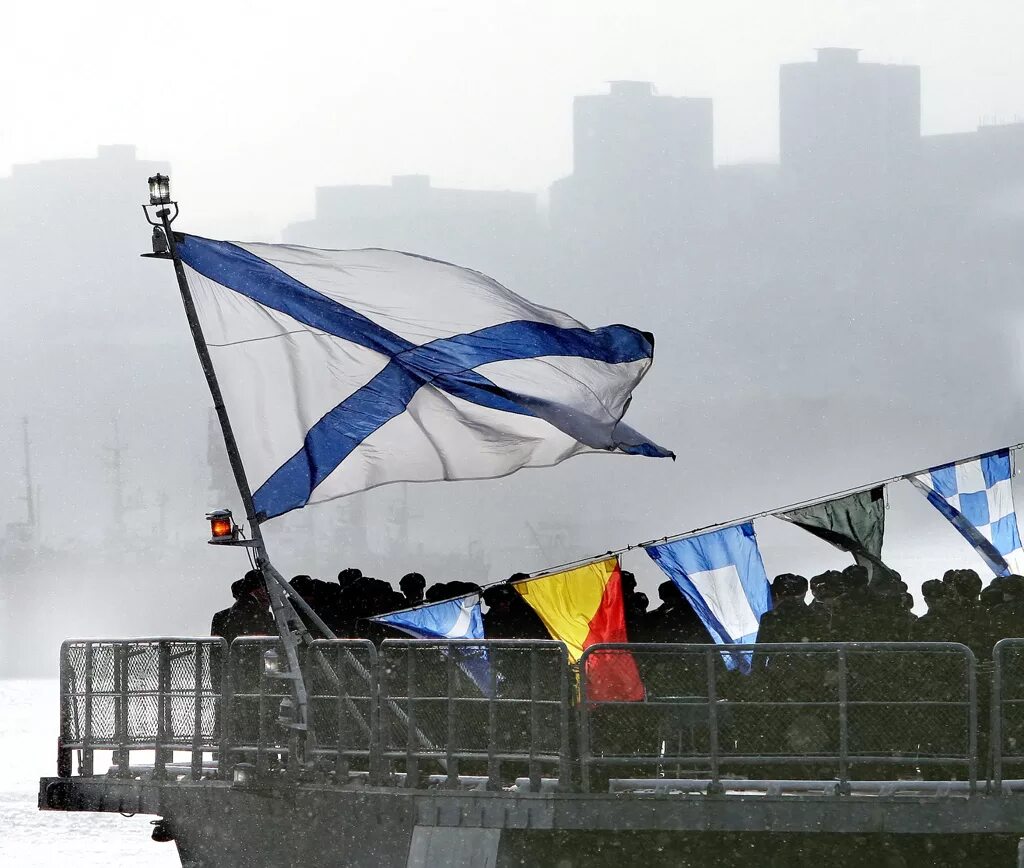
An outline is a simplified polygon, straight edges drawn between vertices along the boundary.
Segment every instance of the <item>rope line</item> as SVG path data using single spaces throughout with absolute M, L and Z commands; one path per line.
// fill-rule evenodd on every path
M 555 574 L 574 568 L 581 567 L 624 554 L 636 549 L 673 542 L 709 532 L 739 525 L 750 521 L 816 505 L 882 486 L 886 486 L 928 472 L 936 467 L 945 466 L 956 466 L 973 461 L 995 450 L 989 450 L 978 454 L 943 465 L 935 465 L 886 478 L 882 480 L 837 491 L 826 495 L 756 512 L 740 518 L 703 526 L 682 532 L 633 544 L 596 555 L 576 559 L 531 573 L 526 574 L 526 578 L 510 583 L 506 580 L 497 580 L 480 585 L 481 593 L 488 588 L 503 584 L 518 584 Z M 392 613 L 414 611 L 437 603 L 457 600 L 476 595 L 476 591 L 443 600 L 423 603 Z M 1008 447 L 1012 462 L 1014 453 L 1024 447 L 1024 441 Z

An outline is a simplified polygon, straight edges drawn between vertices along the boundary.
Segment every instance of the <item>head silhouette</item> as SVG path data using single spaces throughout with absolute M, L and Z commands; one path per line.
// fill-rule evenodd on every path
M 399 584 L 400 589 L 407 601 L 414 604 L 423 600 L 426 586 L 426 581 L 424 576 L 416 572 L 412 572 L 405 575 L 400 579 Z

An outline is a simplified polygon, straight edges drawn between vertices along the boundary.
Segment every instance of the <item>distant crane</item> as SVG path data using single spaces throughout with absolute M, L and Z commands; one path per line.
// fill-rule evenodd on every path
M 27 416 L 22 418 L 24 458 L 24 475 L 25 493 L 23 497 L 26 503 L 26 522 L 34 541 L 37 525 L 37 508 L 35 492 L 32 479 L 31 458 L 31 446 L 29 434 L 29 420 Z
M 125 531 L 124 518 L 125 506 L 123 470 L 123 457 L 124 448 L 120 441 L 118 421 L 115 416 L 114 423 L 114 445 L 106 447 L 110 455 L 108 459 L 108 467 L 111 473 L 112 495 L 112 518 L 111 531 L 112 539 L 117 540 L 123 539 Z

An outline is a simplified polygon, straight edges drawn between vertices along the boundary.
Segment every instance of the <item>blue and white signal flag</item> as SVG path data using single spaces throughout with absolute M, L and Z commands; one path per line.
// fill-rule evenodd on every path
M 391 626 L 419 639 L 484 639 L 484 633 L 479 594 L 472 594 L 464 597 L 442 601 L 396 612 L 375 616 L 371 620 Z
M 471 594 L 466 596 L 373 617 L 373 621 L 393 627 L 417 639 L 432 639 L 481 640 L 485 639 L 479 594 Z M 486 650 L 482 647 L 470 646 L 456 649 L 455 658 L 459 667 L 475 684 L 484 695 L 490 695 L 492 688 L 492 675 Z
M 676 584 L 706 627 L 716 643 L 723 644 L 755 643 L 761 616 L 771 608 L 770 588 L 751 521 L 658 545 L 646 546 L 647 553 Z

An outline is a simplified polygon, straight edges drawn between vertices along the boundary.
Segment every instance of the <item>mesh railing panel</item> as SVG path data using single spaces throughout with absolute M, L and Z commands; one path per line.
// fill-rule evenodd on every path
M 583 662 L 580 751 L 585 786 L 598 786 L 609 777 L 720 778 L 723 774 L 760 779 L 785 777 L 798 778 L 881 779 L 908 773 L 974 779 L 977 732 L 974 659 L 967 647 L 950 644 L 881 644 L 744 646 L 745 651 L 726 656 L 715 646 L 656 645 L 596 646 L 586 652 Z M 644 680 L 645 701 L 590 701 L 588 686 L 604 658 L 631 653 Z
M 932 643 L 754 646 L 727 659 L 715 646 L 656 645 L 594 646 L 581 661 L 579 753 L 585 786 L 602 788 L 606 778 L 628 777 L 876 780 L 909 777 L 975 780 L 978 736 L 975 660 L 963 645 Z M 525 776 L 538 786 L 541 777 L 557 777 L 564 788 L 570 785 L 570 703 L 577 691 L 563 645 L 553 642 L 464 642 L 388 640 L 377 653 L 369 641 L 320 641 L 302 655 L 309 698 L 309 750 L 319 767 L 341 783 L 355 770 L 376 783 L 404 771 L 406 787 L 422 786 L 425 775 L 442 773 L 456 787 L 460 776 L 480 776 L 493 789 Z M 266 674 L 263 655 L 272 648 L 284 657 L 277 638 L 239 638 L 229 650 L 220 639 L 162 639 L 66 642 L 61 651 L 61 757 L 80 751 L 82 772 L 91 774 L 93 750 L 112 750 L 119 773 L 128 773 L 130 751 L 153 750 L 161 771 L 174 750 L 191 751 L 194 777 L 202 771 L 203 752 L 221 751 L 221 775 L 229 775 L 233 762 L 250 761 L 260 770 L 286 765 L 291 732 L 278 723 L 282 700 L 292 697 L 292 682 Z M 997 645 L 993 695 L 994 757 L 997 780 L 1005 764 L 1024 767 L 1024 640 L 1005 640 Z M 647 694 L 643 701 L 614 701 L 603 682 L 596 702 L 590 688 L 604 661 L 627 653 L 634 660 Z
M 387 640 L 382 644 L 380 662 L 380 739 L 382 756 L 394 771 L 405 771 L 407 785 L 415 786 L 423 774 L 446 773 L 452 786 L 460 774 L 486 776 L 492 788 L 526 775 L 536 785 L 544 774 L 568 784 L 569 717 L 568 665 L 565 648 L 561 643 L 536 641 L 446 642 Z
M 377 783 L 376 747 L 378 698 L 377 681 L 377 654 L 373 643 L 363 640 L 317 640 L 306 656 L 305 669 L 309 694 L 311 731 L 315 737 L 314 754 L 333 765 L 336 780 L 344 782 L 352 769 L 367 772 L 371 781 Z
M 1024 639 L 1003 639 L 995 645 L 993 655 L 994 666 L 992 696 L 992 740 L 993 778 L 1000 783 L 1005 777 L 1024 778 Z
M 202 750 L 215 750 L 219 745 L 217 710 L 221 692 L 220 680 L 213 676 L 217 660 L 227 651 L 222 639 L 201 639 L 88 640 L 64 642 L 61 653 L 61 729 L 59 741 L 60 751 L 81 750 L 83 768 L 91 768 L 93 750 L 112 750 L 120 773 L 127 774 L 130 750 L 156 750 L 156 767 L 163 768 L 170 750 L 188 750 L 199 756 L 193 764 L 200 768 Z
M 288 752 L 288 732 L 278 723 L 282 701 L 292 697 L 291 682 L 285 679 L 268 677 L 265 670 L 264 659 L 266 652 L 274 650 L 284 662 L 285 653 L 279 639 L 271 637 L 245 637 L 234 640 L 229 650 L 229 684 L 227 688 L 227 722 L 226 745 L 229 756 L 224 764 L 224 774 L 229 773 L 233 763 L 239 761 L 250 762 L 262 771 L 273 765 L 280 765 Z

